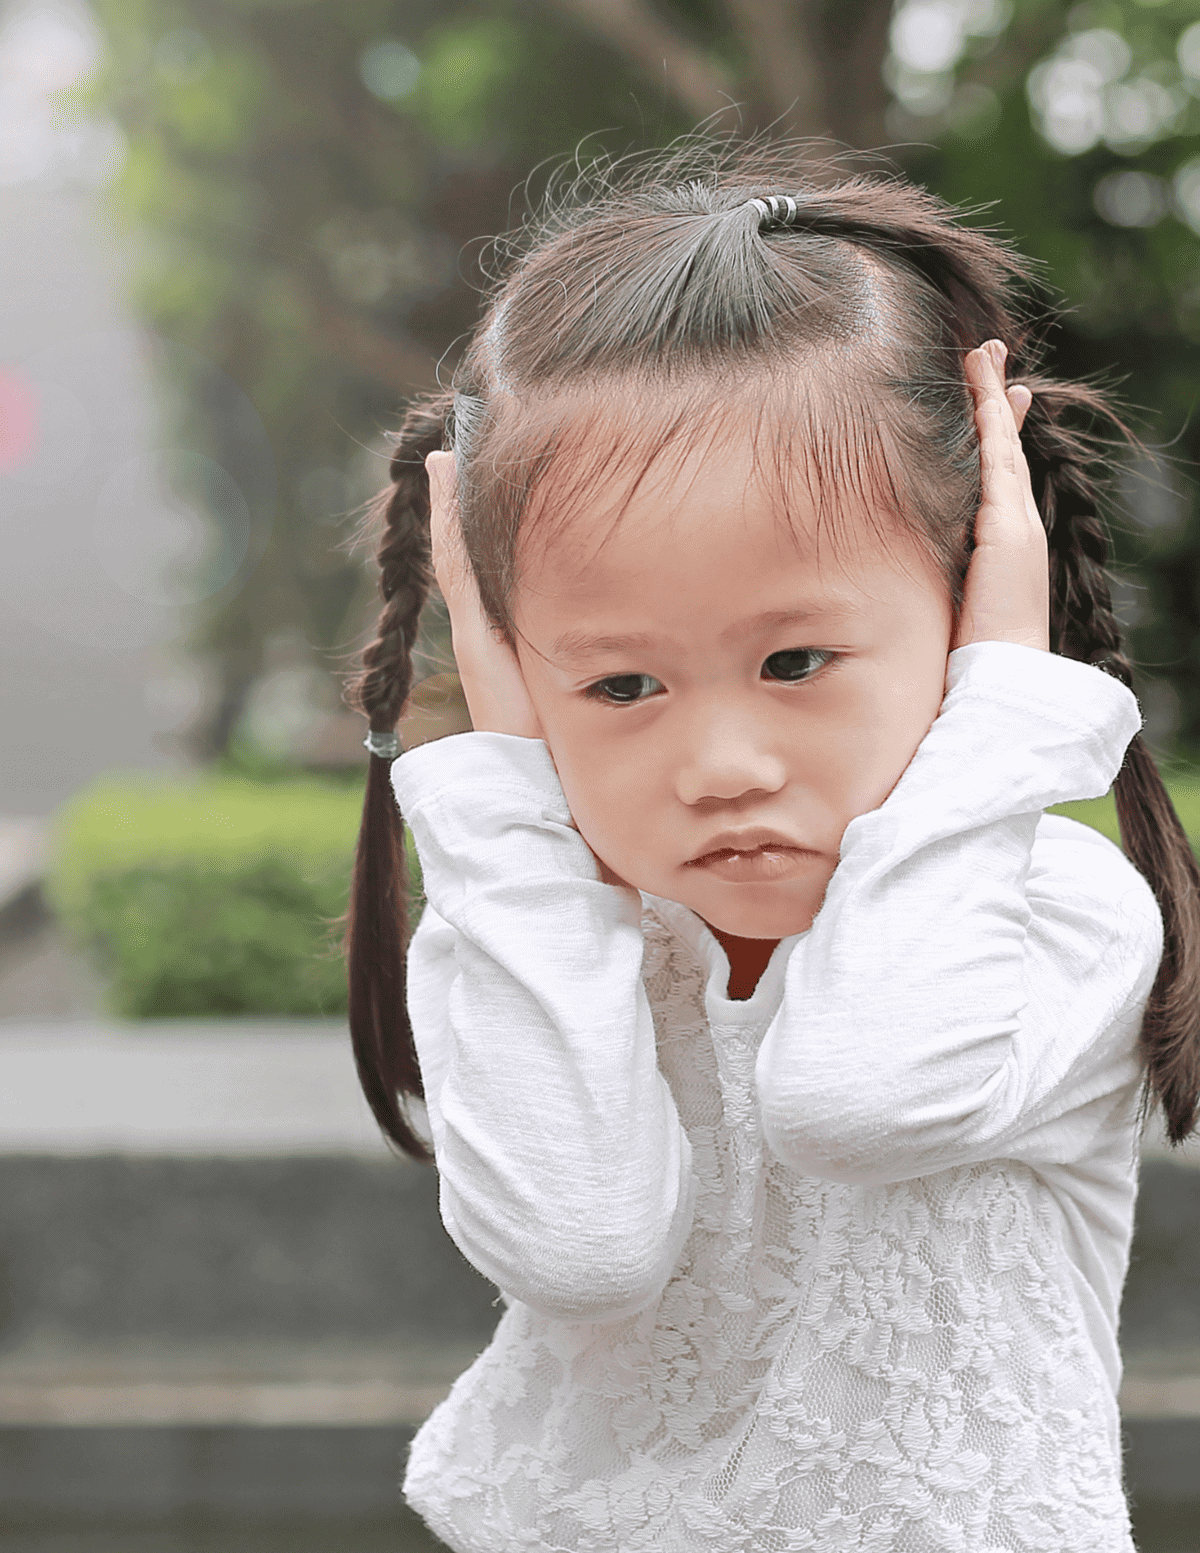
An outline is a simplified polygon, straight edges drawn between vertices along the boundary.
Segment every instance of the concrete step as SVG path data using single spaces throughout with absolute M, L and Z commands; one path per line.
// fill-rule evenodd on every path
M 402 1502 L 398 1487 L 412 1430 L 404 1427 L 187 1427 L 0 1429 L 0 1544 L 6 1553 L 336 1553 L 433 1553 L 444 1546 Z
M 404 1454 L 414 1431 L 401 1426 L 285 1427 L 202 1426 L 162 1428 L 0 1428 L 0 1477 L 6 1485 L 0 1508 L 1 1524 L 31 1524 L 45 1516 L 64 1521 L 96 1517 L 149 1518 L 203 1513 L 260 1517 L 317 1515 L 327 1521 L 343 1516 L 374 1520 L 397 1513 Z
M 391 1157 L 363 1098 L 354 1067 L 348 1030 L 343 1021 L 270 1019 L 119 1022 L 93 1018 L 33 1020 L 0 1018 L 0 1155 L 89 1155 L 112 1152 L 128 1156 L 269 1156 L 324 1153 L 386 1160 Z
M 344 1028 L 265 1023 L 121 1028 L 93 1024 L 0 1026 L 0 1241 L 0 1545 L 6 1553 L 375 1553 L 438 1547 L 398 1502 L 399 1465 L 410 1433 L 487 1341 L 500 1311 L 496 1291 L 460 1257 L 439 1223 L 436 1174 L 384 1150 L 359 1099 Z M 1141 1553 L 1196 1553 L 1200 1515 L 1200 1170 L 1152 1150 L 1145 1164 L 1122 1336 L 1128 1371 L 1122 1398 Z
M 87 1155 L 114 1151 L 123 1155 L 238 1157 L 327 1153 L 381 1159 L 390 1157 L 359 1089 L 345 1021 L 271 1018 L 116 1021 L 93 1015 L 63 1018 L 4 1017 L 0 1012 L 0 1155 Z M 1143 1152 L 1146 1158 L 1200 1169 L 1200 1138 L 1177 1150 L 1169 1149 L 1156 1129 L 1150 1130 Z
M 184 1428 L 107 1428 L 0 1429 L 0 1479 L 7 1485 L 0 1507 L 0 1543 L 7 1553 L 99 1553 L 130 1553 L 139 1546 L 192 1552 L 198 1547 L 259 1553 L 271 1546 L 297 1553 L 382 1549 L 381 1532 L 390 1527 L 392 1553 L 413 1553 L 442 1546 L 399 1501 L 398 1484 L 412 1431 L 395 1427 L 294 1428 L 193 1426 Z M 1127 1483 L 1140 1553 L 1195 1553 L 1200 1514 L 1195 1468 L 1200 1456 L 1200 1421 L 1169 1425 L 1148 1421 L 1125 1426 Z M 313 1540 L 271 1541 L 281 1522 Z M 225 1543 L 194 1540 L 196 1528 L 225 1535 Z M 122 1528 L 126 1544 L 111 1541 L 114 1525 Z
M 108 1156 L 0 1156 L 0 1352 L 142 1344 L 159 1348 L 319 1346 L 324 1343 L 378 1346 L 468 1344 L 487 1340 L 502 1309 L 497 1291 L 463 1259 L 441 1226 L 433 1168 L 387 1157 L 321 1156 L 246 1158 Z
M 169 1022 L 140 1026 L 0 1024 L 0 1358 L 44 1341 L 75 1349 L 143 1341 L 168 1346 L 352 1342 L 369 1347 L 485 1342 L 499 1314 L 496 1291 L 463 1260 L 440 1226 L 435 1172 L 387 1153 L 361 1098 L 342 1025 Z M 1123 1310 L 1122 1342 L 1128 1369 L 1125 1398 L 1130 1417 L 1196 1416 L 1200 1354 L 1200 1179 L 1194 1146 L 1171 1159 L 1152 1146 L 1143 1165 L 1135 1239 Z M 191 1417 L 236 1422 L 249 1410 L 269 1408 L 265 1392 L 216 1403 L 207 1361 L 196 1368 Z M 344 1411 L 391 1407 L 349 1378 Z M 261 1385 L 301 1386 L 304 1366 L 293 1376 L 266 1377 Z M 128 1384 L 151 1387 L 156 1376 L 142 1366 Z
M 448 1393 L 454 1381 L 487 1345 L 485 1335 L 471 1342 L 437 1341 L 405 1334 L 391 1342 L 321 1341 L 289 1344 L 228 1341 L 220 1344 L 120 1342 L 105 1344 L 38 1340 L 0 1351 L 0 1428 L 190 1426 L 418 1426 Z M 1119 1397 L 1126 1422 L 1200 1420 L 1200 1371 L 1168 1374 L 1130 1364 Z
M 230 1340 L 209 1343 L 130 1340 L 104 1343 L 39 1339 L 0 1351 L 0 1427 L 261 1426 L 416 1426 L 423 1421 L 487 1343 L 483 1334 L 476 1341 L 430 1340 L 405 1335 L 389 1342 L 346 1339 L 300 1342 Z
M 436 1553 L 445 1546 L 430 1534 L 416 1516 L 402 1506 L 383 1517 L 321 1517 L 311 1513 L 299 1518 L 192 1512 L 156 1517 L 89 1516 L 83 1521 L 39 1516 L 32 1522 L 0 1521 L 0 1544 L 6 1553 Z M 1180 1553 L 1173 1546 L 1160 1553 Z

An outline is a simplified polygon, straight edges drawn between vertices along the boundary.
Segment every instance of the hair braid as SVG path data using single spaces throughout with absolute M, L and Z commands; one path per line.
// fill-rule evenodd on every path
M 1167 1134 L 1173 1143 L 1183 1142 L 1195 1128 L 1200 1086 L 1200 868 L 1151 754 L 1140 734 L 1133 737 L 1113 790 L 1124 851 L 1153 889 L 1163 917 L 1164 951 L 1142 1024 L 1141 1045 L 1146 1066 L 1145 1105 L 1162 1105 Z M 1088 436 L 1063 424 L 1063 413 L 1073 411 L 1114 419 L 1099 395 L 1090 389 L 1023 377 L 1034 396 L 1022 433 L 1031 470 L 1034 492 L 1048 534 L 1051 588 L 1051 644 L 1056 652 L 1100 667 L 1133 689 L 1133 671 L 1113 609 L 1106 565 L 1109 545 L 1096 506 L 1096 490 L 1088 471 L 1096 452 Z
M 373 754 L 369 758 L 363 818 L 356 852 L 345 941 L 348 979 L 350 1031 L 360 1082 L 380 1128 L 403 1151 L 424 1162 L 433 1157 L 401 1111 L 399 1095 L 423 1096 L 423 1086 L 406 1007 L 407 873 L 402 821 L 391 790 L 389 761 Z M 390 466 L 391 486 L 374 503 L 363 526 L 379 535 L 376 554 L 384 603 L 374 639 L 362 653 L 362 669 L 348 685 L 348 699 L 366 713 L 374 732 L 394 730 L 412 685 L 412 652 L 430 583 L 430 499 L 424 457 L 443 447 L 450 396 L 442 396 L 411 406 L 402 424 Z
M 384 608 L 377 623 L 375 640 L 362 652 L 363 669 L 349 687 L 353 702 L 370 717 L 370 728 L 383 733 L 394 729 L 411 686 L 411 656 L 419 618 L 430 587 L 429 490 L 424 461 L 428 453 L 442 449 L 450 400 L 445 397 L 410 407 L 400 428 L 389 469 L 391 485 L 375 502 L 365 521 L 369 530 L 382 528 L 376 551 Z

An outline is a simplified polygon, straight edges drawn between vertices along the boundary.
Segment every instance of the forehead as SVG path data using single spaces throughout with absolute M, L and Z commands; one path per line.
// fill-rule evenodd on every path
M 534 572 L 585 573 L 596 581 L 614 566 L 674 545 L 726 548 L 740 537 L 819 567 L 843 568 L 884 551 L 910 551 L 913 538 L 903 518 L 904 500 L 878 398 L 800 371 L 787 380 L 731 382 L 714 395 L 710 380 L 700 388 L 565 398 L 542 409 L 549 424 L 539 476 L 531 488 L 521 526 L 517 573 L 528 582 Z

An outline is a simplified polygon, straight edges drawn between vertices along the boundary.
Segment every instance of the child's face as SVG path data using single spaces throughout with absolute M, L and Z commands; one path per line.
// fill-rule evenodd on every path
M 519 660 L 577 828 L 606 867 L 631 885 L 690 907 L 712 927 L 734 936 L 774 940 L 808 929 L 835 867 L 843 832 L 851 819 L 882 804 L 939 712 L 953 621 L 948 591 L 910 538 L 890 523 L 887 547 L 853 496 L 838 514 L 846 540 L 835 546 L 823 531 L 818 565 L 815 509 L 799 480 L 787 516 L 756 474 L 749 447 L 725 445 L 656 464 L 617 517 L 624 490 L 598 499 L 543 550 L 536 533 L 525 548 L 515 609 Z

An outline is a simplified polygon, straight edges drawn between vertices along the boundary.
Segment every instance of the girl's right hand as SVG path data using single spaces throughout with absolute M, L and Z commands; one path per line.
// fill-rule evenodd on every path
M 455 466 L 453 452 L 433 452 L 426 459 L 431 501 L 431 556 L 436 579 L 450 615 L 454 656 L 474 729 L 542 739 L 542 730 L 530 699 L 515 653 L 494 629 L 482 608 L 474 575 L 462 545 L 454 500 Z

